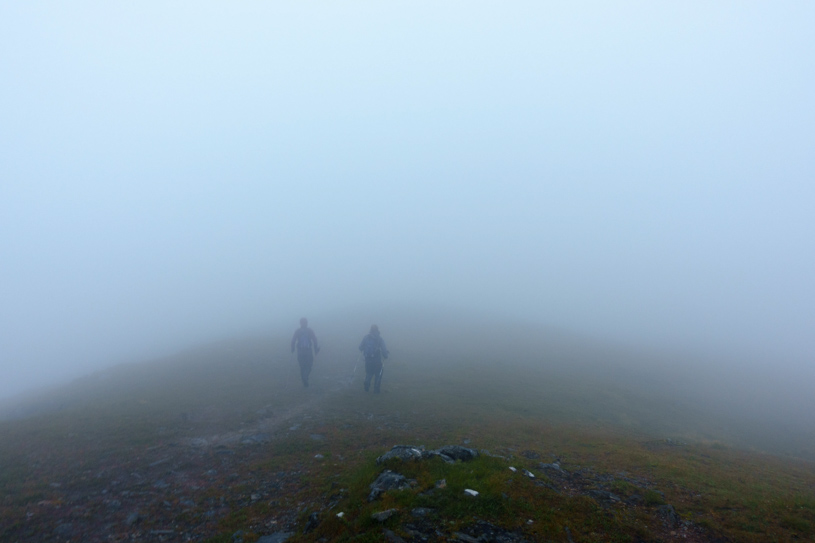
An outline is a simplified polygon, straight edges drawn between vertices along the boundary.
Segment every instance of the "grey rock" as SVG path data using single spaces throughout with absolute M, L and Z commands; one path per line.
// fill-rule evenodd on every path
M 553 475 L 561 477 L 568 477 L 569 473 L 565 470 L 561 468 L 560 464 L 556 462 L 552 463 L 539 463 L 537 468 L 544 470 L 549 475 Z
M 318 512 L 312 512 L 309 516 L 303 531 L 304 534 L 310 533 L 312 531 L 320 524 L 320 520 Z
M 620 497 L 610 492 L 602 490 L 592 489 L 594 490 L 588 490 L 587 494 L 596 499 L 603 501 L 619 502 L 621 501 Z
M 658 515 L 663 518 L 665 524 L 669 527 L 676 527 L 680 524 L 681 520 L 680 516 L 676 512 L 673 506 L 669 504 L 657 507 L 657 511 Z
M 638 506 L 643 504 L 644 502 L 644 497 L 639 494 L 632 494 L 625 500 L 629 505 Z
M 384 470 L 370 486 L 371 491 L 368 497 L 369 502 L 373 501 L 380 497 L 386 491 L 395 489 L 398 490 L 409 488 L 411 483 L 402 475 L 389 470 Z
M 256 434 L 242 437 L 240 442 L 243 444 L 260 444 L 267 443 L 271 441 L 271 435 L 264 433 L 260 433 Z
M 400 537 L 393 532 L 389 530 L 385 529 L 387 530 L 383 530 L 383 532 L 388 542 L 393 543 L 406 543 L 404 539 Z
M 384 522 L 399 511 L 396 509 L 390 509 L 382 511 L 371 514 L 373 519 L 379 522 Z
M 449 445 L 438 449 L 435 451 L 441 455 L 446 456 L 455 460 L 468 461 L 478 457 L 478 452 L 474 449 L 468 448 L 456 445 Z
M 556 487 L 551 484 L 545 482 L 541 480 L 537 480 L 533 483 L 534 485 L 542 487 L 547 488 L 559 494 L 560 490 Z
M 396 445 L 388 452 L 377 458 L 376 463 L 381 464 L 386 461 L 395 458 L 404 461 L 417 460 L 421 460 L 426 452 L 421 449 L 421 448 L 410 445 Z
M 481 543 L 487 542 L 494 543 L 526 543 L 527 541 L 520 533 L 509 531 L 500 527 L 484 521 L 479 521 L 476 523 L 466 527 L 453 535 L 458 539 L 470 543 L 474 542 Z
M 135 525 L 137 523 L 142 519 L 140 512 L 136 511 L 132 512 L 126 517 L 125 524 L 129 526 Z

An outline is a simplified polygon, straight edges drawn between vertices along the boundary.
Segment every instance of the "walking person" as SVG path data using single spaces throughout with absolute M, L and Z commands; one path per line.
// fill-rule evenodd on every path
M 318 354 L 320 350 L 316 336 L 312 329 L 308 328 L 308 322 L 306 318 L 300 318 L 300 327 L 294 333 L 291 342 L 291 352 L 294 353 L 296 346 L 297 352 L 297 358 L 300 368 L 301 378 L 304 388 L 309 386 L 308 379 L 313 365 L 314 355 Z
M 365 364 L 366 376 L 364 384 L 365 392 L 369 391 L 371 380 L 374 379 L 374 393 L 379 393 L 383 372 L 383 365 L 382 360 L 388 358 L 389 353 L 381 336 L 377 325 L 372 325 L 370 331 L 362 340 L 359 346 L 359 350 L 363 353 L 365 360 Z

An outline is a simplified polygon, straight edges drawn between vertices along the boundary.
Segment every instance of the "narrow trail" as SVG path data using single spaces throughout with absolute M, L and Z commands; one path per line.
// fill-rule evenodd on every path
M 196 437 L 182 439 L 182 444 L 197 449 L 203 449 L 237 445 L 243 443 L 272 441 L 274 435 L 287 428 L 294 420 L 302 417 L 310 412 L 319 411 L 320 405 L 335 397 L 352 386 L 357 380 L 357 374 L 335 373 L 327 375 L 312 377 L 312 381 L 318 380 L 322 387 L 303 389 L 298 381 L 287 379 L 286 390 L 299 389 L 308 395 L 308 399 L 283 407 L 277 407 L 274 413 L 250 424 L 243 425 L 238 429 Z M 272 406 L 268 406 L 266 410 L 270 411 Z

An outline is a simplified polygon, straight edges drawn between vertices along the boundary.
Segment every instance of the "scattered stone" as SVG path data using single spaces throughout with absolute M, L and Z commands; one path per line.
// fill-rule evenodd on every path
M 465 461 L 471 460 L 480 454 L 475 450 L 456 445 L 449 445 L 435 450 L 427 451 L 422 447 L 418 447 L 410 445 L 397 445 L 376 460 L 378 465 L 393 458 L 397 458 L 403 461 L 428 459 L 437 456 L 442 458 L 445 462 L 452 463 L 458 460 Z
M 539 463 L 537 468 L 544 470 L 548 473 L 563 477 L 565 476 L 569 476 L 569 474 L 566 470 L 562 469 L 559 463 L 555 462 L 551 463 Z
M 381 496 L 384 492 L 395 489 L 398 490 L 409 488 L 410 484 L 406 478 L 402 475 L 389 470 L 384 470 L 370 486 L 371 491 L 368 497 L 369 502 L 373 501 Z
M 386 537 L 387 540 L 391 543 L 406 543 L 405 540 L 400 537 L 393 532 L 389 530 L 386 529 L 382 531 Z
M 680 525 L 681 519 L 679 515 L 676 512 L 673 506 L 669 504 L 657 507 L 657 511 L 658 515 L 663 518 L 664 522 L 669 527 L 676 527 Z
M 337 513 L 336 517 L 339 518 L 343 518 L 344 514 L 344 512 L 340 512 L 338 513 Z
M 399 511 L 396 509 L 390 509 L 372 514 L 373 519 L 379 522 L 384 522 Z
M 142 519 L 140 512 L 136 511 L 132 512 L 126 517 L 125 524 L 129 526 L 135 525 L 137 523 Z
M 271 442 L 271 435 L 264 433 L 260 433 L 256 434 L 242 437 L 240 441 L 243 444 L 260 444 L 267 443 Z
M 535 460 L 540 458 L 540 455 L 534 451 L 528 450 L 521 452 L 520 455 L 526 458 L 531 460 Z
M 489 542 L 494 543 L 525 543 L 527 542 L 520 533 L 510 531 L 485 521 L 480 521 L 472 525 L 466 527 L 453 535 L 458 539 L 470 543 L 476 542 L 477 543 Z
M 534 479 L 535 477 L 536 476 L 529 471 L 525 469 L 523 470 L 522 471 L 523 475 L 524 475 L 529 478 Z
M 377 464 L 381 464 L 384 462 L 393 458 L 397 458 L 402 461 L 421 460 L 426 452 L 419 448 L 411 445 L 396 445 L 388 452 L 375 459 Z
M 454 460 L 468 461 L 477 457 L 478 453 L 476 450 L 456 445 L 449 445 L 433 451 L 443 456 L 446 456 Z
M 261 499 L 261 495 L 256 493 L 252 493 L 250 496 L 250 500 L 254 502 L 254 501 L 258 501 Z
M 320 521 L 319 514 L 316 512 L 312 512 L 309 516 L 303 531 L 304 535 L 312 531 L 319 525 Z
M 418 507 L 411 510 L 411 515 L 418 518 L 425 517 L 433 513 L 434 510 L 430 508 Z
M 515 467 L 511 466 L 509 468 L 513 473 L 517 472 L 517 469 Z
M 627 504 L 635 506 L 638 506 L 644 504 L 644 497 L 639 494 L 632 494 L 625 500 Z
M 324 459 L 324 455 L 323 455 L 319 453 L 317 454 L 315 454 L 314 458 L 320 460 L 320 459 Z
M 479 492 L 476 491 L 471 489 L 465 489 L 464 492 L 469 495 L 474 497 L 479 495 Z
M 506 461 L 507 457 L 501 455 L 493 454 L 487 449 L 481 449 L 480 453 L 484 455 L 489 457 L 502 459 Z
M 593 490 L 588 490 L 587 494 L 599 500 L 604 501 L 620 502 L 621 501 L 620 497 L 610 492 L 596 489 L 591 489 Z
M 556 487 L 539 479 L 533 482 L 537 486 L 544 487 L 549 489 L 559 494 L 560 490 Z

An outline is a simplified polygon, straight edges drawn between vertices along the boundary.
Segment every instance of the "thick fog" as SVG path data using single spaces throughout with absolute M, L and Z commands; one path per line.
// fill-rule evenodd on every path
M 0 14 L 0 397 L 50 385 L 117 363 L 164 355 L 203 342 L 249 333 L 290 334 L 300 317 L 325 315 L 378 307 L 445 308 L 500 321 L 537 326 L 722 364 L 792 381 L 812 380 L 815 355 L 815 32 L 815 4 L 804 2 L 675 3 L 537 2 L 173 2 L 5 2 Z

